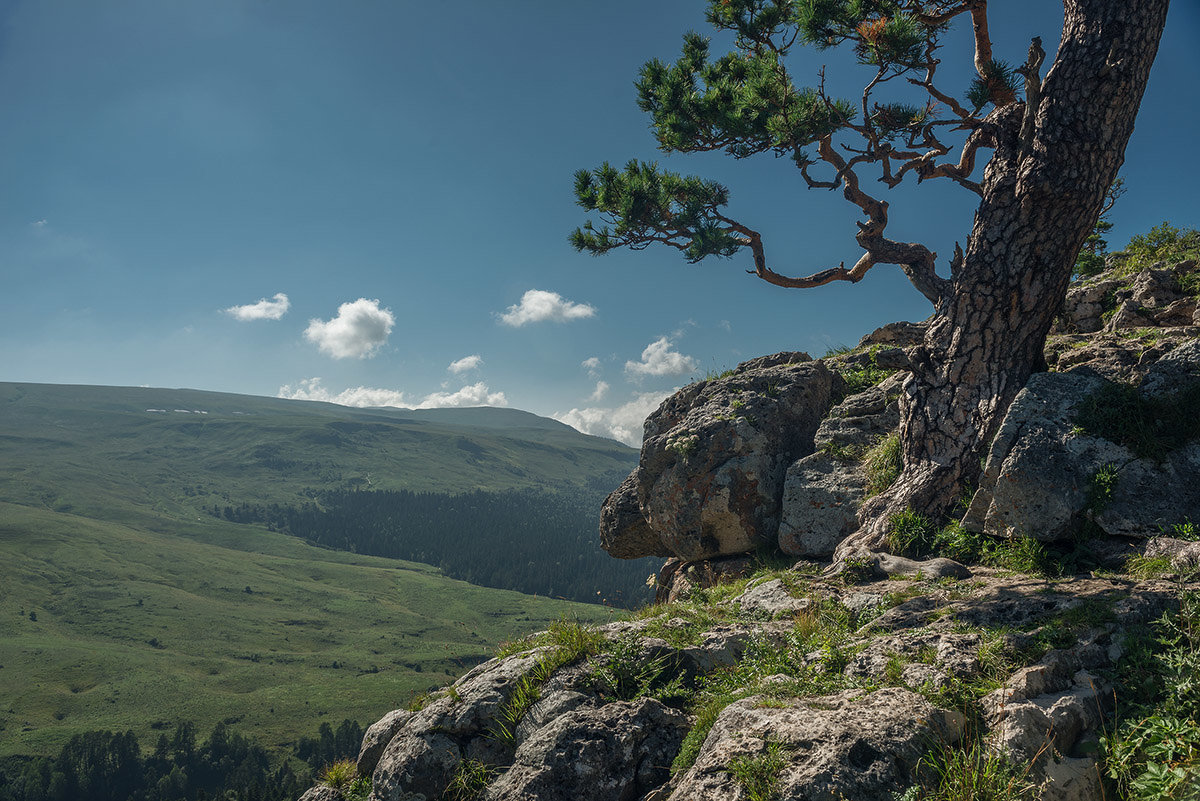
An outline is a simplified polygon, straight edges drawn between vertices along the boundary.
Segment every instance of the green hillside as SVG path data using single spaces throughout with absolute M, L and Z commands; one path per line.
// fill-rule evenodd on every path
M 215 502 L 280 502 L 306 498 L 307 490 L 356 488 L 456 492 L 536 487 L 570 489 L 591 486 L 606 491 L 616 486 L 637 461 L 637 452 L 615 441 L 584 435 L 565 425 L 521 411 L 495 408 L 422 410 L 358 409 L 331 404 L 188 390 L 0 383 L 0 499 L 108 519 L 146 506 L 165 513 L 189 513 Z
M 225 504 L 309 504 L 317 493 L 331 490 L 552 491 L 559 497 L 598 495 L 620 482 L 637 453 L 615 442 L 580 434 L 559 423 L 515 410 L 359 410 L 334 405 L 183 390 L 0 384 L 0 557 L 5 565 L 0 588 L 0 684 L 11 689 L 0 702 L 0 755 L 52 753 L 73 734 L 100 728 L 135 731 L 145 743 L 181 720 L 193 720 L 202 732 L 221 720 L 275 748 L 350 717 L 365 725 L 418 692 L 444 683 L 487 655 L 498 642 L 538 629 L 562 615 L 594 620 L 608 617 L 606 608 L 485 588 L 450 579 L 431 566 L 314 547 L 294 536 L 216 517 L 210 511 Z
M 132 729 L 150 743 L 150 733 L 181 720 L 195 720 L 203 731 L 222 719 L 273 747 L 312 733 L 322 721 L 335 726 L 347 717 L 366 723 L 420 691 L 445 682 L 488 655 L 495 643 L 541 627 L 549 620 L 566 614 L 594 620 L 608 615 L 607 609 L 474 586 L 446 578 L 429 566 L 313 548 L 290 537 L 263 531 L 239 542 L 245 527 L 211 523 L 164 533 L 11 504 L 0 504 L 0 558 L 5 566 L 0 591 L 0 682 L 9 690 L 0 704 L 0 754 L 51 752 L 72 734 L 97 728 Z

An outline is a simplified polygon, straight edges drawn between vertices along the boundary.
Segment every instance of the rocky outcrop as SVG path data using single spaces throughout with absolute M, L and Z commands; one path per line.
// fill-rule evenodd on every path
M 1174 603 L 1175 586 L 1169 581 L 1082 578 L 1054 583 L 977 567 L 969 581 L 912 576 L 848 585 L 800 571 L 767 572 L 724 603 L 671 605 L 653 615 L 611 624 L 586 634 L 596 645 L 568 656 L 548 638 L 520 653 L 482 664 L 419 709 L 392 712 L 368 730 L 362 753 L 384 746 L 373 776 L 372 801 L 474 797 L 490 801 L 625 800 L 636 801 L 710 801 L 744 799 L 751 780 L 780 798 L 871 801 L 902 792 L 919 779 L 918 763 L 937 749 L 994 748 L 1027 768 L 1028 781 L 1042 785 L 1037 798 L 1092 799 L 1096 763 L 1088 748 L 1111 716 L 1112 688 L 1106 683 L 1132 632 L 1143 630 Z M 982 699 L 982 728 L 966 725 L 963 710 L 948 702 L 965 686 L 993 686 Z M 337 791 L 316 787 L 304 801 L 337 801 Z M 681 757 L 690 729 L 712 725 L 691 736 L 691 753 Z M 711 708 L 710 725 L 695 715 L 701 708 Z
M 801 353 L 783 353 L 743 363 L 730 375 L 696 383 L 670 397 L 646 420 L 640 465 L 626 483 L 607 501 L 602 518 L 603 543 L 610 553 L 626 558 L 667 553 L 688 561 L 750 552 L 760 545 L 773 543 L 778 524 L 781 489 L 787 467 L 800 456 L 812 451 L 814 433 L 838 390 L 840 379 L 822 364 Z
M 728 767 L 740 760 L 761 759 L 770 746 L 777 748 L 785 763 L 774 781 L 777 797 L 831 801 L 884 798 L 910 785 L 913 770 L 931 742 L 955 743 L 962 736 L 964 720 L 960 714 L 937 709 L 921 696 L 902 688 L 886 688 L 874 692 L 848 691 L 832 695 L 766 704 L 767 698 L 753 696 L 730 704 L 721 712 L 703 745 L 694 766 L 677 779 L 668 798 L 674 801 L 695 799 L 739 801 L 745 797 L 743 784 Z
M 1198 269 L 1196 261 L 1184 261 L 1169 267 L 1161 263 L 1147 267 L 1132 276 L 1120 275 L 1121 267 L 1070 286 L 1064 300 L 1063 309 L 1056 331 L 1060 333 L 1093 333 L 1105 330 L 1112 332 L 1131 328 L 1189 326 L 1196 325 L 1197 298 L 1184 290 L 1180 279 Z
M 814 438 L 815 452 L 796 461 L 788 468 L 783 488 L 782 511 L 778 534 L 778 545 L 785 554 L 805 558 L 828 558 L 841 540 L 858 528 L 858 508 L 866 493 L 866 480 L 860 464 L 863 455 L 880 439 L 897 428 L 899 421 L 897 403 L 902 377 L 897 375 L 874 387 L 850 396 L 832 408 L 820 425 Z
M 1200 440 L 1173 450 L 1161 460 L 1137 457 L 1128 447 L 1082 430 L 1078 424 L 1080 408 L 1108 382 L 1087 369 L 1035 375 L 1013 402 L 990 449 L 979 488 L 963 521 L 970 528 L 1000 537 L 1027 536 L 1046 541 L 1062 540 L 1078 532 L 1085 518 L 1109 536 L 1148 538 L 1196 516 L 1200 509 Z M 1200 346 L 1189 340 L 1162 357 L 1144 372 L 1143 394 L 1163 398 L 1193 388 L 1200 377 Z
M 669 767 L 689 727 L 687 716 L 653 699 L 645 698 L 631 702 L 617 701 L 599 708 L 584 707 L 558 717 L 525 740 L 517 750 L 513 763 L 482 797 L 488 801 L 636 801 L 670 779 Z

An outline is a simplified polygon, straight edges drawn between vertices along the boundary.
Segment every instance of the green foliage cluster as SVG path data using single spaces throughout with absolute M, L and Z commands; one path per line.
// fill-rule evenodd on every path
M 1082 402 L 1076 416 L 1076 423 L 1083 432 L 1110 440 L 1129 448 L 1136 456 L 1161 461 L 1173 450 L 1200 436 L 1200 382 L 1195 382 L 1176 394 L 1164 397 L 1145 397 L 1132 385 L 1120 383 L 1107 383 Z
M 673 660 L 668 653 L 651 658 L 643 654 L 637 637 L 619 637 L 609 644 L 604 652 L 591 662 L 592 674 L 602 695 L 615 700 L 629 701 L 645 697 L 655 697 L 665 701 L 688 697 L 688 691 L 683 685 L 683 678 L 680 674 L 672 677 Z
M 1125 194 L 1124 179 L 1118 178 L 1106 192 L 1105 205 L 1092 231 L 1085 241 L 1077 257 L 1074 273 L 1078 277 L 1087 278 L 1098 274 L 1106 269 L 1107 240 L 1104 238 L 1114 225 L 1107 217 L 1118 199 Z
M 1179 228 L 1165 221 L 1145 233 L 1135 235 L 1123 251 L 1126 257 L 1122 262 L 1119 271 L 1124 274 L 1131 274 L 1160 261 L 1171 264 L 1188 259 L 1200 259 L 1200 230 L 1192 228 Z M 1184 289 L 1196 290 L 1200 278 L 1191 278 L 1191 284 Z
M 1181 594 L 1181 608 L 1177 614 L 1165 614 L 1156 624 L 1156 635 L 1151 642 L 1143 641 L 1128 649 L 1126 659 L 1116 675 L 1124 691 L 1118 698 L 1128 706 L 1119 709 L 1120 719 L 1111 733 L 1101 739 L 1107 771 L 1121 796 L 1144 801 L 1165 801 L 1200 797 L 1200 594 L 1189 590 Z
M 998 539 L 970 531 L 959 522 L 952 522 L 940 527 L 924 516 L 909 509 L 889 517 L 888 548 L 894 553 L 916 557 L 935 555 L 970 563 L 977 563 L 1035 575 L 1055 576 L 1074 565 L 1069 561 L 1062 560 L 1059 554 L 1049 553 L 1043 544 L 1029 537 Z
M 357 778 L 352 758 L 357 754 L 363 730 L 348 720 L 340 728 L 358 736 L 351 742 L 329 733 L 335 741 L 329 751 L 303 756 L 296 749 L 279 762 L 260 744 L 218 723 L 205 743 L 198 743 L 192 722 L 177 723 L 172 734 L 160 733 L 153 751 L 144 753 L 134 732 L 91 731 L 73 736 L 54 757 L 10 758 L 0 763 L 0 801 L 65 801 L 72 798 L 93 801 L 201 801 L 215 797 L 235 801 L 292 801 L 308 788 L 313 774 L 306 768 L 297 771 L 293 766 L 301 759 L 314 768 L 327 765 L 319 774 L 327 785 L 341 790 L 347 801 L 364 801 L 370 780 Z M 301 740 L 319 743 L 327 737 L 324 731 L 320 737 Z M 313 760 L 329 758 L 328 763 Z
M 878 365 L 877 356 L 880 346 L 872 346 L 862 351 L 843 344 L 827 349 L 824 358 L 828 358 L 864 352 L 868 358 L 855 361 L 839 362 L 831 365 L 845 383 L 845 394 L 849 395 L 862 391 L 878 384 L 895 373 L 895 370 L 884 368 Z
M 1003 96 L 1018 94 L 1021 86 L 1020 76 L 1009 63 L 999 60 L 993 60 L 984 65 L 982 73 L 974 77 L 968 89 L 966 99 L 976 113 L 988 104 L 993 103 Z
M 713 58 L 708 39 L 693 31 L 685 34 L 680 55 L 672 64 L 655 58 L 642 66 L 636 84 L 639 108 L 648 115 L 660 149 L 666 153 L 721 151 L 737 160 L 765 153 L 790 158 L 803 169 L 814 162 L 805 149 L 850 126 L 879 148 L 898 138 L 911 140 L 936 119 L 936 105 L 915 106 L 904 102 L 860 102 L 828 97 L 822 88 L 798 87 L 787 70 L 787 55 L 796 44 L 827 48 L 848 43 L 860 64 L 877 68 L 877 83 L 926 67 L 946 26 L 919 12 L 925 6 L 897 0 L 710 0 L 706 19 L 718 31 L 733 35 L 733 50 Z M 609 164 L 575 173 L 576 203 L 604 220 L 599 228 L 590 219 L 569 236 L 575 249 L 600 254 L 618 247 L 644 248 L 655 242 L 678 248 L 692 263 L 709 256 L 728 256 L 753 243 L 756 235 L 724 214 L 730 193 L 722 184 L 660 170 L 657 165 L 634 160 L 620 170 Z M 1015 72 L 1002 62 L 992 62 L 969 93 L 977 108 L 1016 89 Z
M 603 601 L 609 605 L 634 606 L 648 599 L 643 577 L 649 571 L 644 561 L 614 560 L 600 548 L 594 532 L 601 504 L 611 487 L 563 492 L 528 489 L 491 492 L 479 491 L 453 494 L 399 490 L 337 490 L 316 494 L 315 501 L 296 505 L 268 504 L 213 507 L 209 512 L 233 522 L 262 524 L 326 548 L 435 565 L 448 575 L 474 584 L 585 602 Z

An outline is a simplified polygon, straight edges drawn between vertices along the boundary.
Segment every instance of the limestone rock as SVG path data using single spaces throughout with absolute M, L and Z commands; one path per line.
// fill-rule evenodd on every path
M 970 528 L 1003 537 L 1024 536 L 1050 541 L 1069 536 L 1085 505 L 1093 476 L 1104 464 L 1128 464 L 1133 457 L 1123 446 L 1077 432 L 1074 420 L 1079 403 L 1102 385 L 1104 379 L 1083 373 L 1036 373 L 1014 400 L 991 446 L 980 482 L 963 522 Z
M 695 588 L 709 588 L 718 584 L 750 575 L 756 567 L 753 558 L 743 555 L 686 562 L 678 558 L 668 559 L 660 570 L 656 582 L 656 602 L 671 602 L 684 598 Z
M 658 536 L 651 528 L 639 506 L 637 493 L 639 481 L 638 468 L 635 468 L 619 487 L 610 494 L 603 504 L 600 515 L 600 545 L 612 556 L 623 559 L 632 559 L 647 556 L 671 556 L 670 552 L 665 547 Z
M 1200 566 L 1200 542 L 1184 540 L 1165 536 L 1158 536 L 1150 540 L 1147 544 L 1144 554 L 1147 558 L 1168 558 L 1174 569 L 1183 572 L 1193 571 Z
M 754 614 L 760 614 L 770 617 L 794 613 L 809 608 L 813 602 L 807 598 L 795 598 L 788 592 L 781 579 L 777 578 L 762 582 L 746 590 L 736 600 L 743 612 Z
M 393 710 L 370 726 L 365 733 L 356 763 L 358 775 L 367 777 L 373 773 L 386 747 L 394 737 L 408 722 L 414 716 L 413 712 L 405 709 Z
M 1095 523 L 1109 536 L 1150 538 L 1171 530 L 1172 526 L 1190 520 L 1200 520 L 1200 446 L 1200 441 L 1194 441 L 1188 445 L 1172 452 L 1162 464 L 1146 459 L 1133 460 L 1119 465 L 1119 479 L 1113 499 L 1106 507 L 1093 516 Z
M 668 780 L 670 764 L 689 728 L 686 716 L 651 698 L 631 702 L 615 702 L 596 708 L 578 709 L 559 717 L 539 730 L 518 748 L 512 765 L 484 794 L 485 801 L 634 801 Z
M 1073 285 L 1068 289 L 1063 306 L 1063 318 L 1066 330 L 1081 333 L 1091 333 L 1101 330 L 1103 323 L 1104 301 L 1109 294 L 1124 286 L 1125 281 L 1117 277 L 1104 280 L 1089 281 Z
M 819 427 L 814 439 L 818 451 L 795 462 L 788 469 L 784 482 L 782 508 L 778 537 L 779 546 L 785 554 L 807 558 L 828 558 L 841 541 L 858 527 L 857 511 L 865 494 L 866 483 L 859 464 L 862 455 L 877 441 L 899 425 L 899 414 L 896 401 L 902 379 L 892 377 L 880 385 L 848 397 L 832 408 Z
M 453 685 L 453 692 L 442 694 L 412 716 L 386 746 L 373 773 L 373 801 L 408 801 L 421 795 L 435 799 L 444 791 L 464 757 L 492 762 L 505 759 L 505 747 L 486 735 L 495 722 L 495 717 L 520 680 L 536 669 L 541 655 L 539 650 L 488 661 L 471 670 Z
M 786 467 L 813 449 L 813 435 L 830 404 L 839 378 L 819 362 L 794 362 L 806 354 L 779 354 L 743 364 L 731 376 L 699 382 L 669 397 L 647 420 L 638 477 L 638 506 L 668 551 L 688 561 L 753 551 L 760 544 L 775 542 L 782 489 Z
M 1149 368 L 1146 375 L 1139 388 L 1143 395 L 1150 397 L 1160 397 L 1172 395 L 1187 389 L 1200 382 L 1200 340 L 1192 339 L 1171 350 Z
M 932 741 L 954 743 L 961 737 L 964 723 L 962 715 L 937 709 L 917 693 L 898 688 L 886 688 L 874 692 L 848 691 L 829 696 L 784 702 L 784 707 L 759 706 L 760 698 L 754 696 L 732 703 L 721 712 L 699 752 L 695 765 L 678 780 L 670 797 L 671 801 L 733 801 L 745 798 L 744 792 L 727 768 L 733 758 L 760 756 L 771 743 L 778 743 L 787 761 L 778 778 L 777 790 L 779 798 L 803 798 L 812 801 L 885 798 L 909 785 L 911 771 Z
M 297 801 L 344 801 L 344 797 L 341 792 L 331 787 L 323 785 L 318 785 L 311 788 L 300 797 Z
M 864 336 L 858 344 L 859 348 L 875 345 L 890 345 L 900 347 L 908 347 L 921 344 L 923 342 L 927 326 L 925 322 L 915 323 L 900 321 L 887 324 Z

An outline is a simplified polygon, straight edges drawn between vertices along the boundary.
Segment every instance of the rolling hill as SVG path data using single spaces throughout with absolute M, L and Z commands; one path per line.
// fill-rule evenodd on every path
M 0 383 L 0 557 L 6 566 L 0 588 L 0 683 L 14 689 L 0 705 L 0 755 L 49 753 L 74 733 L 100 728 L 129 729 L 147 736 L 180 720 L 194 720 L 202 730 L 223 719 L 278 748 L 325 722 L 370 718 L 486 657 L 496 643 L 542 627 L 555 617 L 605 618 L 606 608 L 476 586 L 452 579 L 433 566 L 313 546 L 296 536 L 212 514 L 229 504 L 318 509 L 324 492 L 405 491 L 430 496 L 472 492 L 586 499 L 589 504 L 617 484 L 637 458 L 634 450 L 522 411 L 502 409 L 379 410 L 198 391 Z M 470 550 L 471 531 L 463 531 L 458 548 Z M 627 566 L 643 579 L 647 566 Z

